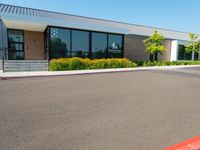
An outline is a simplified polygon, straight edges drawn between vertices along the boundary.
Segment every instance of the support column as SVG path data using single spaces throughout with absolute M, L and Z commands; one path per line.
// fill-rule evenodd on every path
M 188 44 L 188 41 L 177 40 L 173 40 L 172 42 L 171 49 L 171 56 L 170 61 L 178 61 L 178 55 L 179 45 L 183 45 L 184 46 Z
M 8 59 L 8 49 L 7 34 L 7 29 L 2 20 L 1 21 L 1 16 L 0 18 L 0 59 L 4 59 L 2 58 L 7 59 Z
M 171 44 L 171 54 L 170 61 L 177 61 L 178 59 L 178 41 L 177 40 L 173 40 Z

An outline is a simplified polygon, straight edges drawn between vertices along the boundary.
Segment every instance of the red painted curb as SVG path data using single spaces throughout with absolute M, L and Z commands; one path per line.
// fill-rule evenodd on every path
M 166 148 L 163 150 L 200 150 L 200 136 L 196 136 L 198 137 L 195 137 L 191 139 L 185 141 L 181 143 L 175 145 L 171 147 Z

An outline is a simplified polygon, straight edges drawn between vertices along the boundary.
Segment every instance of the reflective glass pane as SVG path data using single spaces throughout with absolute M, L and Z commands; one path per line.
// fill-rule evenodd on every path
M 199 58 L 199 53 L 195 53 L 194 60 L 198 60 Z
M 58 28 L 53 28 L 50 28 L 50 54 L 49 52 L 50 59 L 54 58 L 69 57 L 80 57 L 84 58 L 88 57 L 93 58 L 104 58 L 108 57 L 121 58 L 123 50 L 122 52 L 123 45 L 122 47 L 123 41 L 123 36 L 121 35 L 108 34 L 106 33 L 91 32 L 79 30 L 64 29 Z M 91 48 L 91 52 L 93 53 L 90 53 L 90 47 Z
M 185 52 L 185 55 L 184 60 L 192 60 L 192 52 Z
M 89 32 L 83 31 L 72 30 L 72 51 L 75 52 L 89 52 Z
M 53 58 L 59 58 L 70 57 L 70 30 L 57 28 L 51 28 L 50 45 L 50 57 Z
M 12 60 L 23 60 L 24 58 L 24 52 L 9 52 L 9 59 Z
M 73 57 L 86 58 L 90 57 L 89 56 L 89 53 L 85 52 L 87 53 L 80 51 L 78 52 L 72 52 L 71 55 Z
M 122 52 L 108 52 L 108 58 L 122 58 Z
M 184 60 L 184 57 L 185 49 L 183 45 L 179 45 L 178 48 L 178 60 Z
M 108 47 L 108 57 L 111 58 L 121 58 L 122 56 L 122 45 L 123 39 L 121 35 L 115 35 L 109 34 L 109 37 L 108 42 L 109 40 Z
M 117 51 L 122 50 L 122 36 L 120 35 L 115 35 L 109 34 L 109 40 L 108 38 L 109 42 L 109 48 L 108 46 L 109 51 Z
M 24 47 L 23 43 L 24 43 L 23 31 L 21 30 L 10 30 L 9 28 L 8 33 L 8 53 L 9 53 L 8 55 L 9 59 L 15 60 L 20 59 L 24 59 Z
M 178 48 L 178 60 L 192 60 L 192 52 L 186 52 L 185 47 L 184 45 L 179 45 Z
M 106 57 L 107 45 L 107 34 L 101 33 L 92 33 L 92 57 L 95 58 L 102 58 Z
M 24 42 L 23 35 L 23 31 L 19 30 L 8 30 L 8 38 L 9 42 Z
M 23 51 L 23 44 L 11 43 L 9 43 L 9 50 L 12 51 Z

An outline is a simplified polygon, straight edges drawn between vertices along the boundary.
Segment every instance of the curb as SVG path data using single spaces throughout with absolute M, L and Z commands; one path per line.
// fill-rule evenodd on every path
M 4 73 L 0 73 L 0 80 L 18 79 L 29 78 L 47 77 L 65 76 L 83 75 L 101 74 L 110 73 L 126 72 L 141 71 L 159 70 L 169 70 L 185 68 L 189 68 L 200 67 L 200 65 L 191 65 L 189 66 L 158 66 L 146 67 L 128 68 L 107 69 L 91 70 L 84 70 L 66 71 L 61 71 L 53 72 L 49 71 L 45 72 L 14 72 Z
M 116 71 L 112 70 L 114 71 L 107 71 L 95 72 L 79 73 L 61 74 L 57 74 L 41 75 L 36 75 L 20 76 L 10 76 L 6 77 L 6 76 L 4 77 L 0 76 L 0 80 L 4 80 L 19 79 L 33 78 L 54 77 L 58 77 L 71 76 L 75 76 L 88 75 L 103 74 L 116 73 L 129 72 L 144 71 L 148 71 L 144 69 L 145 70 L 130 70 Z

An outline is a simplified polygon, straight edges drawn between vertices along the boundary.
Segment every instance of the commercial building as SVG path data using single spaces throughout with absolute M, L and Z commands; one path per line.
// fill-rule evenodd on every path
M 105 20 L 73 15 L 54 12 L 23 7 L 4 4 L 0 4 L 0 59 L 5 60 L 6 63 L 12 62 L 14 63 L 21 62 L 42 62 L 42 60 L 49 60 L 55 58 L 67 57 L 110 58 L 119 58 L 124 57 L 133 60 L 149 60 L 151 54 L 144 52 L 145 46 L 144 48 L 143 40 L 152 34 L 156 30 L 165 37 L 165 45 L 167 49 L 163 56 L 159 55 L 157 59 L 161 60 L 173 61 L 182 60 L 191 60 L 192 54 L 185 53 L 184 46 L 188 40 L 188 33 L 174 31 L 150 27 Z M 194 59 L 198 59 L 198 54 L 196 54 Z

